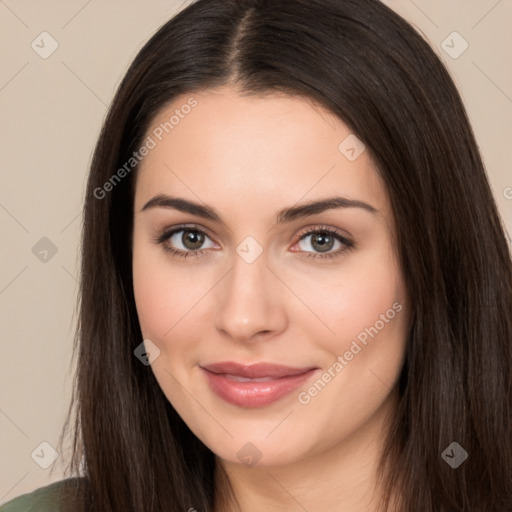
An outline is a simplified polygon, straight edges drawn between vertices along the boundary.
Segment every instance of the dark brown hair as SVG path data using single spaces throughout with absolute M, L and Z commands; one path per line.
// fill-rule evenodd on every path
M 404 365 L 399 382 L 400 402 L 387 439 L 379 471 L 388 492 L 381 506 L 385 511 L 396 493 L 401 512 L 510 512 L 512 508 L 512 375 L 512 269 L 509 248 L 468 119 L 456 87 L 437 55 L 409 24 L 378 0 L 196 0 L 159 29 L 135 58 L 115 95 L 96 147 L 89 175 L 84 212 L 79 324 L 76 338 L 77 372 L 72 406 L 65 430 L 73 430 L 74 455 L 68 471 L 83 475 L 84 508 L 101 512 L 183 512 L 192 507 L 200 511 L 213 511 L 215 456 L 189 429 L 163 394 L 150 368 L 141 364 L 133 352 L 142 340 L 132 288 L 131 243 L 135 168 L 100 198 L 98 192 L 139 148 L 155 115 L 177 96 L 229 84 L 246 94 L 284 93 L 311 99 L 340 117 L 366 145 L 386 185 L 397 224 L 397 249 L 413 312 Z M 463 464 L 454 470 L 440 455 L 455 440 L 470 454 Z

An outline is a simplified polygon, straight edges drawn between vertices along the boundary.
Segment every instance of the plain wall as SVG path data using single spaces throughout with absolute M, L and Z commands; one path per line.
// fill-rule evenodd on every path
M 0 503 L 62 478 L 62 463 L 68 454 L 60 454 L 52 469 L 43 469 L 32 459 L 46 461 L 50 450 L 42 441 L 56 447 L 71 395 L 72 385 L 71 356 L 76 315 L 75 310 L 79 256 L 78 251 L 85 178 L 95 142 L 108 105 L 123 74 L 145 41 L 168 19 L 185 4 L 180 1 L 88 0 L 31 2 L 27 0 L 8 0 L 0 3 L 0 39 L 2 62 L 0 69 L 0 138 L 1 142 L 0 175 L 0 314 L 2 356 L 0 360 Z M 427 38 L 449 68 L 467 107 L 501 214 L 510 233 L 512 229 L 512 168 L 510 155 L 512 110 L 512 0 L 387 0 L 386 4 L 410 21 Z M 445 39 L 453 55 L 461 50 L 463 42 L 458 36 L 447 36 L 457 31 L 470 46 L 457 59 L 450 56 L 441 48 Z M 51 49 L 51 38 L 39 35 L 46 30 L 58 44 L 58 49 L 45 60 L 39 55 Z

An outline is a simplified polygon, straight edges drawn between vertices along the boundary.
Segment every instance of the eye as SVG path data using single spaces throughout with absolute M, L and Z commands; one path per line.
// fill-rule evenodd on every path
M 315 227 L 307 230 L 300 238 L 296 245 L 300 247 L 300 251 L 308 253 L 305 257 L 312 258 L 320 258 L 320 259 L 337 257 L 355 247 L 355 244 L 333 228 L 321 227 Z M 335 247 L 338 250 L 332 251 Z
M 194 227 L 179 226 L 163 232 L 156 240 L 157 243 L 162 244 L 165 250 L 179 257 L 188 257 L 190 256 L 197 257 L 203 254 L 203 249 L 214 248 L 219 248 L 209 237 L 206 232 L 198 228 Z M 212 245 L 203 248 L 206 239 L 210 240 Z

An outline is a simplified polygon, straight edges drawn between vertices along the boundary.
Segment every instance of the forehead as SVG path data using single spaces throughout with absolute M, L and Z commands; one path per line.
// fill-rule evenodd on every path
M 259 208 L 296 204 L 300 199 L 312 200 L 334 195 L 341 195 L 370 202 L 381 211 L 388 208 L 384 186 L 367 151 L 363 151 L 355 160 L 347 159 L 345 140 L 351 142 L 354 136 L 348 126 L 331 112 L 304 98 L 280 94 L 257 96 L 242 95 L 229 86 L 212 90 L 182 95 L 163 108 L 153 121 L 146 134 L 154 140 L 155 146 L 143 159 L 137 172 L 136 209 L 153 196 L 162 193 L 182 196 L 214 205 L 221 209 L 228 199 L 233 213 L 246 211 L 257 203 Z

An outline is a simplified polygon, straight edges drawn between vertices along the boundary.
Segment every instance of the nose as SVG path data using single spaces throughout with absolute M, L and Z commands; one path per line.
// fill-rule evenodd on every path
M 215 291 L 215 302 L 216 306 L 215 317 L 215 326 L 226 337 L 240 343 L 252 343 L 260 340 L 272 338 L 287 328 L 287 315 L 284 294 L 286 290 L 282 284 L 268 266 L 268 262 L 264 252 L 254 261 L 249 263 L 237 254 L 234 254 L 232 267 Z

